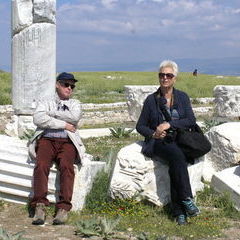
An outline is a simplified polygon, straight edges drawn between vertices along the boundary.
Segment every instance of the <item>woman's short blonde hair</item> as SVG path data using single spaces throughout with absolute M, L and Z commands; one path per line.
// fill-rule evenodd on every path
M 163 68 L 168 67 L 172 68 L 174 73 L 173 73 L 176 77 L 177 75 L 179 70 L 178 69 L 178 65 L 173 61 L 169 60 L 165 60 L 161 62 L 159 68 L 159 72 L 161 72 Z

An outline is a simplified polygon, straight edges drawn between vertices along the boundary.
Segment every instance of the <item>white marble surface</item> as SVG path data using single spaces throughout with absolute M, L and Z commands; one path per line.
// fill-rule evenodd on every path
M 56 0 L 34 0 L 12 0 L 12 96 L 13 108 L 16 114 L 28 115 L 32 114 L 36 107 L 36 103 L 39 99 L 53 96 L 55 92 L 56 72 L 56 27 L 55 22 Z
M 32 196 L 32 177 L 35 164 L 29 160 L 27 150 L 27 141 L 16 138 L 3 135 L 0 135 L 0 174 L 0 198 L 10 202 L 14 202 L 24 204 L 26 204 Z M 74 188 L 72 200 L 73 207 L 72 210 L 81 210 L 84 206 L 86 195 L 91 189 L 94 178 L 99 170 L 105 167 L 105 163 L 102 162 L 91 161 L 83 167 L 74 164 L 75 175 Z M 59 185 L 59 175 L 57 170 L 54 165 L 50 171 L 48 187 L 48 199 L 54 203 L 58 197 Z M 85 154 L 86 158 L 92 159 L 91 155 Z
M 170 200 L 170 181 L 168 173 L 168 165 L 162 161 L 153 161 L 150 159 L 145 157 L 141 152 L 141 147 L 143 142 L 139 142 L 131 144 L 125 147 L 120 150 L 117 156 L 116 163 L 113 172 L 110 187 L 110 192 L 112 197 L 128 198 L 136 196 L 140 199 L 145 199 L 159 206 L 167 204 Z M 197 160 L 195 165 L 189 165 L 188 169 L 193 195 L 198 191 L 202 190 L 204 184 L 201 182 L 203 162 Z
M 217 191 L 222 193 L 226 193 L 227 192 L 229 194 L 230 198 L 233 202 L 235 207 L 239 212 L 240 210 L 240 166 L 233 166 L 235 167 L 228 168 L 214 174 L 212 178 L 211 184 L 213 188 Z
M 214 173 L 230 167 L 234 166 L 240 162 L 240 140 L 239 136 L 240 130 L 240 122 L 229 122 L 211 128 L 207 134 L 208 138 L 212 144 L 212 148 L 210 152 L 205 155 L 204 165 L 203 176 L 205 180 L 210 181 Z

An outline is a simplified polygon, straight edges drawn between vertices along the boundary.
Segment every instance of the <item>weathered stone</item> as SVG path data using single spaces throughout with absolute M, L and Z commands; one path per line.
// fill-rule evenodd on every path
M 228 122 L 230 123 L 225 123 L 211 128 L 209 132 L 205 134 L 209 137 L 208 138 L 212 144 L 212 148 L 210 152 L 205 155 L 204 168 L 203 172 L 203 176 L 205 180 L 210 181 L 214 173 L 233 166 L 240 162 L 240 140 L 239 136 L 240 128 L 240 122 Z
M 19 138 L 21 136 L 27 136 L 28 132 L 30 135 L 30 133 L 35 131 L 36 130 L 36 126 L 33 122 L 33 117 L 31 116 L 20 115 L 18 118 L 18 134 Z
M 18 117 L 17 115 L 13 115 L 12 117 L 11 115 L 11 119 L 10 122 L 9 122 L 6 124 L 4 132 L 9 136 L 13 137 L 17 137 L 19 136 L 18 131 Z
M 0 150 L 0 198 L 1 198 L 7 201 L 26 204 L 32 196 L 32 181 L 33 171 L 35 164 L 30 160 L 28 156 L 27 141 L 16 138 L 3 135 L 0 135 L 0 143 L 1 141 Z M 91 189 L 94 178 L 99 170 L 100 170 L 105 166 L 105 162 L 98 162 L 92 161 L 92 156 L 85 153 L 84 157 L 88 163 L 81 167 L 78 165 L 74 165 L 75 176 L 73 197 L 72 202 L 73 206 L 72 210 L 81 210 L 84 205 L 86 195 Z M 48 199 L 52 202 L 56 202 L 59 190 L 59 175 L 57 169 L 53 166 L 50 172 L 48 186 Z
M 13 105 L 0 105 L 0 114 L 9 114 L 10 112 L 10 114 L 14 112 L 12 106 Z
M 159 87 L 158 85 L 140 85 L 136 86 L 132 85 L 126 85 L 125 88 L 125 92 L 127 100 L 127 104 L 128 108 L 129 116 L 131 120 L 136 122 L 138 119 L 140 115 L 143 105 L 144 101 L 148 95 L 156 91 Z M 193 108 L 193 110 L 196 116 L 203 115 L 212 115 L 212 107 L 208 106 L 209 107 L 201 107 Z M 211 98 L 195 98 L 197 99 L 192 99 L 190 100 L 194 103 L 201 103 L 203 104 L 210 103 L 214 100 Z
M 219 85 L 214 88 L 215 106 L 215 112 L 217 116 L 224 117 L 228 119 L 235 118 L 239 118 L 240 116 L 240 86 L 229 86 Z
M 137 121 L 141 112 L 141 111 L 143 104 L 144 101 L 148 95 L 156 91 L 159 87 L 158 85 L 154 86 L 153 85 L 135 86 L 126 85 L 125 88 L 125 93 L 126 93 L 128 109 L 130 117 L 132 121 Z
M 99 124 L 111 123 L 116 122 L 123 123 L 131 120 L 129 117 L 128 111 L 123 109 L 124 110 L 105 111 L 93 111 L 91 112 L 87 111 L 83 112 L 83 116 L 79 123 L 79 126 L 81 126 L 85 124 L 88 125 L 88 124 L 92 125 Z
M 239 212 L 240 210 L 240 166 L 236 166 L 234 167 L 228 168 L 214 174 L 212 178 L 211 185 L 215 190 L 221 193 L 225 193 L 227 192 L 229 194 L 230 198 L 233 202 L 235 207 Z
M 138 142 L 127 146 L 123 148 L 119 151 L 114 169 L 112 176 L 110 187 L 110 192 L 112 197 L 114 198 L 118 197 L 123 198 L 130 198 L 134 196 L 145 199 L 157 205 L 163 205 L 167 204 L 170 200 L 170 181 L 168 173 L 168 165 L 164 161 L 159 159 L 154 161 L 150 159 L 145 157 L 141 152 L 143 142 Z M 193 193 L 195 195 L 197 190 L 198 191 L 203 188 L 203 184 L 201 181 L 202 171 L 202 167 L 203 163 L 200 161 L 196 161 L 195 165 L 189 165 L 188 170 Z
M 205 115 L 211 116 L 213 113 L 213 107 L 197 107 L 193 108 L 193 110 L 196 118 L 197 117 L 202 115 L 207 116 Z
M 191 98 L 189 99 L 193 102 L 191 103 L 204 104 L 212 104 L 214 102 L 214 98 L 207 97 L 205 98 Z
M 130 120 L 128 112 L 124 107 L 126 108 L 126 103 L 115 103 L 113 104 L 82 104 L 83 114 L 81 120 L 79 121 L 78 128 L 81 128 L 84 124 L 88 125 L 92 125 L 110 123 L 118 122 L 119 123 L 125 123 Z M 8 136 L 21 137 L 25 134 L 23 133 L 35 129 L 33 124 L 31 115 L 14 115 L 13 109 L 11 105 L 0 106 L 0 120 L 2 119 L 4 124 L 3 124 L 2 128 Z M 103 108 L 114 109 L 110 111 L 105 111 L 105 109 L 101 110 Z M 106 134 L 99 133 L 101 134 L 96 134 L 96 136 L 105 136 Z M 88 132 L 86 135 L 89 136 Z M 95 110 L 99 109 L 99 111 Z
M 55 69 L 56 61 L 55 57 L 56 45 L 56 26 L 48 23 L 42 23 L 40 24 L 34 24 L 14 36 L 12 42 L 12 95 L 13 107 L 16 114 L 32 114 L 36 107 L 36 103 L 39 99 L 53 96 L 55 91 Z
M 22 138 L 23 137 L 27 137 L 27 136 L 32 134 L 36 129 L 36 125 L 34 125 L 33 121 L 33 117 L 29 115 L 12 115 L 11 118 L 10 122 L 6 124 L 4 132 L 9 136 Z
M 56 12 L 56 0 L 34 0 L 33 5 L 33 10 L 34 8 L 33 15 L 33 22 L 36 23 L 42 22 L 51 23 L 56 23 L 56 16 L 55 18 Z
M 33 18 L 32 14 L 33 8 L 33 1 L 31 0 L 12 0 L 12 35 L 14 35 L 19 32 L 25 28 L 29 26 L 33 23 Z
M 82 109 L 85 110 L 104 109 L 102 108 L 107 109 L 118 109 L 120 108 L 125 109 L 127 106 L 126 102 L 117 102 L 113 103 L 104 103 L 100 104 L 88 103 L 83 103 L 82 105 Z

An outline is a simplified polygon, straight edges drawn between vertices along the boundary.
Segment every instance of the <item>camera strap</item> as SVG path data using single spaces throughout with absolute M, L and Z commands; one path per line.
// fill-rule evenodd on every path
M 172 118 L 167 109 L 166 104 L 166 99 L 162 96 L 155 96 L 155 99 L 157 107 L 159 114 L 162 114 L 167 122 L 168 122 L 172 120 Z

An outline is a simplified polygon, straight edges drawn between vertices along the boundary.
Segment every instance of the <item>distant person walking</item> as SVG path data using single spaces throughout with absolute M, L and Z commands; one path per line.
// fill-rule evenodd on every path
M 193 76 L 195 76 L 196 77 L 198 73 L 196 68 L 193 72 Z

